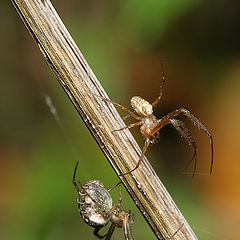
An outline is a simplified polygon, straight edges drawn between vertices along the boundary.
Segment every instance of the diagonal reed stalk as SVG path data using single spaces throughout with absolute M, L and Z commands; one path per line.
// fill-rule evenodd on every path
M 21 18 L 37 44 L 48 64 L 53 71 L 61 85 L 97 142 L 118 176 L 134 168 L 138 162 L 141 151 L 139 147 L 129 131 L 122 131 L 112 134 L 112 130 L 125 126 L 124 123 L 113 105 L 95 96 L 98 95 L 108 98 L 103 88 L 92 71 L 53 7 L 49 0 L 11 0 Z M 189 239 L 193 240 L 197 238 L 187 222 L 184 218 L 174 202 L 145 157 L 143 162 L 138 169 L 132 173 L 120 177 L 121 180 L 132 198 L 137 205 L 158 239 L 168 239 L 179 229 L 173 239 L 180 240 Z

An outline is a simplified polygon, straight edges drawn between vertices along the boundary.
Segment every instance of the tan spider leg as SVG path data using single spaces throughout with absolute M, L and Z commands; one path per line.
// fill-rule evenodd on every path
M 207 134 L 210 139 L 211 155 L 211 161 L 210 170 L 210 174 L 212 173 L 213 165 L 213 139 L 211 134 L 207 128 L 192 114 L 186 109 L 184 108 L 180 108 L 176 110 L 169 113 L 159 121 L 159 125 L 152 131 L 152 134 L 159 131 L 168 121 L 169 123 L 169 119 L 172 119 L 182 113 L 191 120 L 194 124 L 198 126 L 199 130 L 202 129 Z
M 134 118 L 137 120 L 141 120 L 142 118 L 138 116 L 131 111 L 127 108 L 113 101 L 98 95 L 92 93 L 88 93 L 90 94 L 100 98 L 105 101 L 113 104 L 117 106 L 123 110 L 127 112 Z
M 164 69 L 163 64 L 161 64 L 162 70 L 162 85 L 160 87 L 160 93 L 157 99 L 151 104 L 152 106 L 153 107 L 157 105 L 160 101 L 162 97 L 164 87 L 166 78 Z
M 145 142 L 145 144 L 143 148 L 141 156 L 137 164 L 133 169 L 126 173 L 120 174 L 120 176 L 123 176 L 128 174 L 132 172 L 138 168 L 140 164 L 141 163 L 146 151 L 149 146 L 151 142 L 149 138 L 147 138 Z
M 138 126 L 142 124 L 142 122 L 137 122 L 133 123 L 125 127 L 115 130 L 112 131 L 112 134 L 114 132 L 121 131 L 127 129 L 129 129 L 133 127 Z

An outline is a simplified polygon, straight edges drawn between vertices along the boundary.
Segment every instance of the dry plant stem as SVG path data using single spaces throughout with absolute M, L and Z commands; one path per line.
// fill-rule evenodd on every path
M 43 54 L 45 59 L 57 77 L 59 82 L 69 97 L 94 137 L 118 176 L 134 168 L 138 161 L 141 154 L 141 150 L 128 130 L 112 133 L 113 130 L 125 127 L 124 123 L 113 105 L 97 97 L 97 94 L 107 99 L 107 96 L 99 82 L 76 45 L 51 4 L 49 0 L 12 0 L 12 1 L 18 12 Z M 145 157 L 138 169 L 132 173 L 120 177 L 124 185 L 151 227 L 158 239 L 167 239 L 175 233 L 184 222 L 183 226 L 173 238 L 180 240 L 197 238 L 173 201 L 146 158 Z M 104 164 L 100 160 L 98 164 Z M 137 232 L 137 225 L 135 228 Z

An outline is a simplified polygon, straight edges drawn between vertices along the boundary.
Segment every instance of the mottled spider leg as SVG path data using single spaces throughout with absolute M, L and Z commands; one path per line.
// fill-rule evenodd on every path
M 79 162 L 78 160 L 77 162 L 74 170 L 72 182 L 78 193 L 77 201 L 78 205 L 79 213 L 80 211 L 80 193 L 81 195 L 80 190 L 78 184 L 77 186 L 76 177 L 76 173 Z M 81 185 L 80 181 L 78 181 L 81 187 L 82 189 L 82 185 Z
M 183 226 L 185 224 L 183 223 L 174 234 L 170 237 L 166 238 L 166 240 L 170 240 L 173 239 L 173 238 L 179 231 Z
M 194 124 L 198 126 L 198 128 L 204 130 L 204 131 L 208 136 L 210 138 L 211 154 L 211 161 L 210 170 L 210 174 L 212 173 L 213 165 L 213 139 L 211 134 L 207 128 L 201 123 L 199 119 L 198 119 L 186 109 L 185 108 L 181 108 L 167 114 L 165 117 L 172 118 L 173 118 L 178 115 L 182 113 L 190 119 Z
M 105 240 L 110 240 L 111 237 L 115 229 L 116 226 L 113 222 L 110 227 L 106 237 Z
M 77 184 L 76 179 L 76 172 L 78 167 L 79 161 L 77 161 L 74 171 L 73 176 L 72 182 L 78 193 L 79 194 L 80 194 L 80 190 Z
M 145 144 L 142 150 L 142 153 L 139 160 L 137 164 L 133 169 L 126 173 L 120 174 L 120 176 L 123 176 L 128 174 L 132 172 L 138 168 L 140 164 L 141 163 L 146 151 L 149 146 L 151 142 L 152 141 L 148 138 L 146 138 Z
M 194 166 L 193 174 L 192 176 L 193 178 L 196 172 L 197 162 L 197 155 L 198 149 L 196 144 L 194 140 L 187 129 L 182 121 L 174 119 L 170 119 L 170 121 L 174 127 L 178 130 L 181 135 L 188 143 L 194 150 L 193 156 L 191 160 L 188 162 L 184 168 L 184 169 L 188 167 L 191 162 L 195 159 Z
M 106 238 L 104 239 L 106 240 L 110 240 L 111 237 L 115 229 L 116 226 L 113 222 L 109 228 L 108 232 L 106 234 L 102 235 L 99 234 L 99 230 L 100 231 L 102 227 L 96 227 L 93 232 L 96 237 L 100 239 Z
M 101 235 L 100 236 L 99 231 L 104 227 L 100 226 L 97 226 L 94 230 L 93 232 L 96 237 L 100 239 L 102 239 L 107 236 L 107 234 Z
M 108 192 L 112 191 L 114 189 L 123 182 L 118 182 L 118 183 L 114 185 L 109 189 L 108 188 Z
M 90 195 L 84 188 L 79 180 L 76 183 L 76 172 L 78 167 L 79 161 L 77 161 L 74 171 L 73 175 L 73 179 L 72 182 L 76 189 L 78 193 L 78 199 L 77 199 L 79 211 L 80 209 L 80 197 L 81 193 L 78 185 L 76 184 L 78 183 L 83 191 L 87 194 L 90 199 L 100 208 L 102 207 L 100 206 L 99 205 Z
M 125 240 L 133 240 L 133 238 L 131 228 L 131 219 L 130 221 L 131 214 L 129 213 L 130 214 L 126 214 L 123 221 L 123 228 L 124 232 Z
M 129 125 L 125 127 L 115 130 L 112 131 L 112 134 L 114 132 L 121 131 L 127 129 L 129 129 L 133 127 L 138 126 L 142 124 L 141 120 L 140 122 L 136 122 Z
M 90 94 L 100 98 L 105 101 L 113 104 L 117 106 L 123 110 L 127 112 L 134 118 L 137 120 L 141 120 L 142 118 L 138 116 L 131 111 L 127 108 L 113 101 L 103 97 L 95 94 L 89 93 Z
M 160 87 L 160 93 L 157 99 L 151 104 L 152 106 L 153 107 L 157 105 L 160 101 L 162 97 L 164 87 L 166 79 L 166 77 L 163 65 L 161 62 L 162 72 L 162 83 Z
M 119 209 L 121 206 L 122 200 L 122 196 L 121 185 L 119 185 L 119 198 L 117 206 Z

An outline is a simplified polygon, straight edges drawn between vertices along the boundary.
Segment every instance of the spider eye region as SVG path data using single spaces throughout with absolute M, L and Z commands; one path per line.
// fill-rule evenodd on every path
M 131 105 L 136 112 L 141 116 L 146 117 L 151 116 L 153 113 L 152 105 L 147 101 L 141 97 L 139 96 L 135 96 L 131 98 Z

